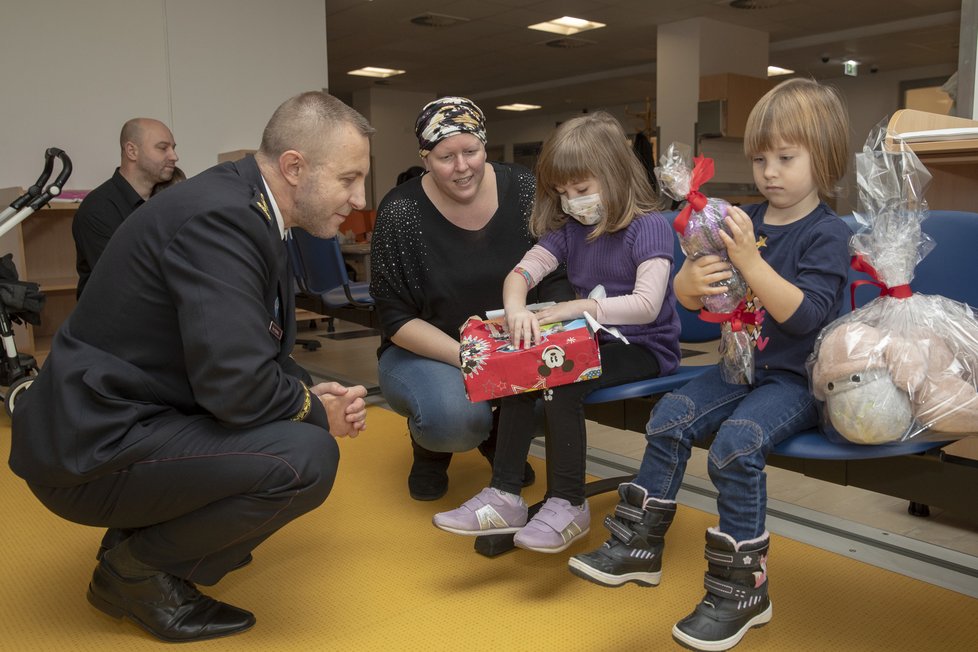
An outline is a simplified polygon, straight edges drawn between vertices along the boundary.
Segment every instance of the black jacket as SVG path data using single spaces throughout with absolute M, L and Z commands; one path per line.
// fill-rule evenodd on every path
M 289 357 L 295 337 L 294 302 L 286 252 L 253 156 L 240 161 L 218 165 L 152 199 L 128 217 L 110 241 L 77 306 L 55 336 L 49 356 L 38 378 L 22 397 L 14 414 L 10 464 L 15 473 L 41 486 L 73 486 L 146 458 L 167 438 L 195 419 L 214 419 L 231 432 L 280 420 L 301 419 L 328 428 L 325 412 L 317 398 L 294 376 L 298 367 Z

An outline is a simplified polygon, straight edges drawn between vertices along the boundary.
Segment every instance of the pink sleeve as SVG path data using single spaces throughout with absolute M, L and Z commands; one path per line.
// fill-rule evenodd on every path
M 597 321 L 606 325 L 621 325 L 644 324 L 652 322 L 658 316 L 670 279 L 670 263 L 667 259 L 659 257 L 644 261 L 637 267 L 635 287 L 631 294 L 596 300 L 598 307 Z
M 524 256 L 513 270 L 522 273 L 528 284 L 528 288 L 532 288 L 543 278 L 558 267 L 558 261 L 548 250 L 539 245 L 534 245 Z

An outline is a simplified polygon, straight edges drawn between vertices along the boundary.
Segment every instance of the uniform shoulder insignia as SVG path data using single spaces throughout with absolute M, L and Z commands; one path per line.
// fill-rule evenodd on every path
M 257 191 L 252 203 L 252 206 L 262 213 L 267 221 L 271 221 L 272 218 L 270 209 L 267 200 L 262 191 Z

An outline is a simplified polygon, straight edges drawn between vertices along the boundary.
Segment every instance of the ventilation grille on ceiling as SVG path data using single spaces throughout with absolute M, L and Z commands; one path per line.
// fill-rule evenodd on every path
M 785 0 L 731 0 L 729 4 L 731 8 L 742 9 L 763 9 L 775 7 L 784 4 Z
M 429 12 L 409 19 L 412 24 L 426 27 L 441 28 L 453 26 L 461 23 L 468 22 L 468 19 L 464 18 Z
M 543 43 L 545 46 L 560 49 L 568 49 L 584 47 L 593 45 L 597 42 L 584 39 L 568 37 L 550 40 Z

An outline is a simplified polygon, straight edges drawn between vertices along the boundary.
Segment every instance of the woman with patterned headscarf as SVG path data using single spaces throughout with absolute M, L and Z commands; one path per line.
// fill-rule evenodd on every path
M 477 448 L 492 462 L 494 447 L 493 411 L 490 402 L 471 403 L 466 397 L 460 368 L 459 329 L 468 317 L 499 306 L 503 280 L 533 243 L 528 226 L 536 184 L 530 171 L 518 165 L 487 162 L 485 116 L 475 102 L 463 97 L 443 97 L 424 106 L 415 124 L 425 174 L 393 188 L 381 202 L 372 239 L 370 291 L 375 300 L 383 334 L 379 353 L 379 380 L 382 391 L 391 408 L 407 418 L 415 457 L 408 479 L 410 495 L 417 500 L 435 500 L 447 492 L 447 470 L 453 453 Z M 541 284 L 536 300 L 571 298 L 572 292 L 562 273 Z M 524 484 L 533 482 L 533 470 L 525 466 Z

